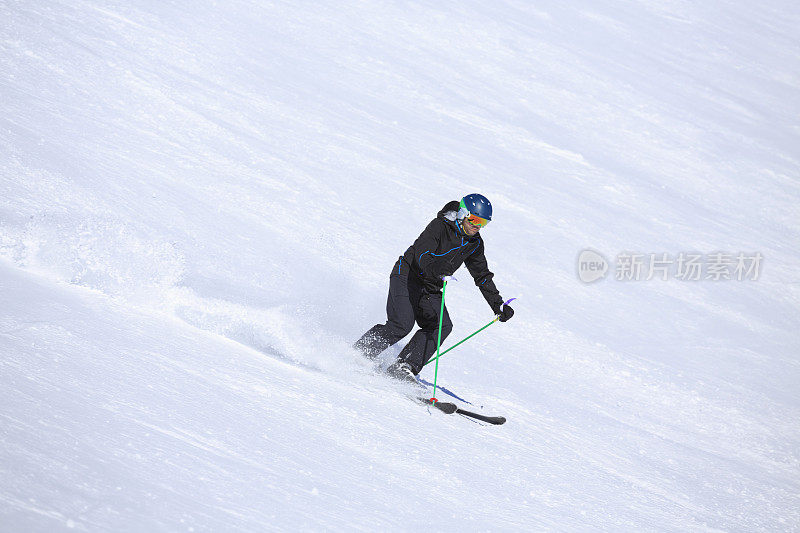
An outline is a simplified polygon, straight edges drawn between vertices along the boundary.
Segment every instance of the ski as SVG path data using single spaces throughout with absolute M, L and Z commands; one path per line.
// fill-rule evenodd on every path
M 501 416 L 489 416 L 459 408 L 455 403 L 445 402 L 438 401 L 434 402 L 430 399 L 426 398 L 419 398 L 424 404 L 431 405 L 447 414 L 461 414 L 461 415 L 495 425 L 501 425 L 506 422 L 506 418 Z
M 488 416 L 458 408 L 457 407 L 455 413 L 472 418 L 495 425 L 501 425 L 506 422 L 506 418 L 501 416 Z
M 473 405 L 470 401 L 466 400 L 447 388 L 443 386 L 439 386 L 438 390 L 459 401 L 466 404 Z M 432 388 L 433 384 L 418 376 L 417 377 L 418 382 L 428 387 Z
M 444 402 L 438 401 L 434 402 L 430 399 L 420 397 L 419 400 L 428 405 L 433 405 L 434 407 L 447 414 L 452 414 L 458 411 L 458 407 L 454 403 Z

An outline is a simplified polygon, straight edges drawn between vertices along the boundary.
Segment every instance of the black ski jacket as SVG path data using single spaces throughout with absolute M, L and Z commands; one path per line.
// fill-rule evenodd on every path
M 443 285 L 442 276 L 451 276 L 462 264 L 466 264 L 467 268 L 488 304 L 495 313 L 499 313 L 502 306 L 503 300 L 492 279 L 494 275 L 489 269 L 484 253 L 484 243 L 479 233 L 471 237 L 467 236 L 456 219 L 456 215 L 459 208 L 459 201 L 452 201 L 447 203 L 414 242 L 399 259 L 395 266 L 397 274 L 404 274 L 407 269 L 418 278 L 426 292 L 440 292 Z

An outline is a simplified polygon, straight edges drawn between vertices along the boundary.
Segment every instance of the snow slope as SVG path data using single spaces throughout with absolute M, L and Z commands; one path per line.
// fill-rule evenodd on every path
M 26 0 L 0 3 L 0 531 L 405 530 L 795 530 L 800 528 L 800 252 L 800 68 L 799 9 L 791 2 L 421 2 L 135 2 Z M 439 380 L 487 412 L 509 417 L 507 425 L 489 428 L 411 404 L 403 387 L 379 376 L 348 347 L 366 329 L 382 319 L 390 266 L 444 203 L 476 190 L 491 198 L 497 213 L 483 233 L 491 269 L 504 298 L 517 297 L 514 320 L 495 326 L 442 358 Z M 762 253 L 764 261 L 757 281 L 606 280 L 584 285 L 576 275 L 576 257 L 588 247 L 613 260 L 618 253 Z M 449 344 L 485 324 L 492 314 L 463 270 L 446 294 L 455 325 Z

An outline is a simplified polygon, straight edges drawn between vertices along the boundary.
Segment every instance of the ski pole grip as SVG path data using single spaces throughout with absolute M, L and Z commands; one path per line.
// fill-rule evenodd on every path
M 503 304 L 502 303 L 501 310 L 503 306 L 510 304 L 510 302 L 511 302 L 517 299 L 516 297 L 506 300 Z M 500 317 L 500 315 L 499 313 L 495 315 L 496 317 L 496 319 Z

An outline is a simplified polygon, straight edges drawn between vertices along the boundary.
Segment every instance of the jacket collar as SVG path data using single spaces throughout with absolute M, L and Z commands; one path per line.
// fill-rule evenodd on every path
M 480 232 L 471 237 L 466 234 L 463 229 L 459 221 L 454 217 L 448 217 L 446 213 L 444 218 L 446 222 L 456 233 L 459 236 L 464 240 L 468 241 L 473 242 L 480 238 Z

